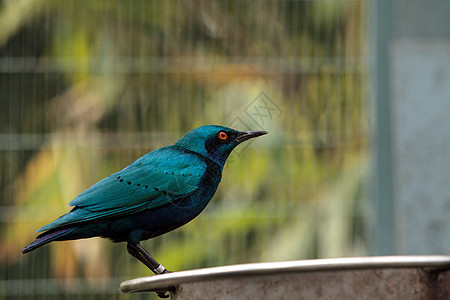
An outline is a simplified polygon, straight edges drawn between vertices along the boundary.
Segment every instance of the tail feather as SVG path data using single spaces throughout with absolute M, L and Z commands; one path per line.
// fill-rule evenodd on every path
M 62 228 L 64 229 L 54 230 L 56 231 L 47 232 L 40 234 L 36 239 L 36 240 L 27 246 L 22 250 L 20 251 L 24 254 L 30 252 L 42 246 L 66 235 L 75 229 L 73 228 Z

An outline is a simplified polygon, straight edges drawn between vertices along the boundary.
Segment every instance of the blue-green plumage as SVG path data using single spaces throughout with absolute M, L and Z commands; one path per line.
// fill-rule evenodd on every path
M 98 236 L 108 238 L 115 242 L 127 241 L 134 248 L 141 241 L 160 235 L 184 225 L 198 215 L 206 206 L 216 191 L 221 179 L 223 167 L 228 156 L 237 145 L 245 140 L 265 134 L 263 131 L 240 132 L 226 127 L 212 125 L 208 125 L 194 129 L 173 145 L 158 149 L 144 155 L 122 170 L 109 176 L 95 184 L 79 195 L 69 203 L 74 209 L 37 231 L 42 232 L 33 243 L 24 248 L 22 252 L 29 252 L 47 243 L 54 241 L 87 238 Z M 142 255 L 129 249 L 130 253 L 148 265 Z

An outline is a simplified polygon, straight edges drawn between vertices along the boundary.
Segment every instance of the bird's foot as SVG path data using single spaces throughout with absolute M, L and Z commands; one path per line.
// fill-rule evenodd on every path
M 161 292 L 156 292 L 157 296 L 160 298 L 169 298 L 169 295 L 167 291 L 159 291 Z
M 159 275 L 172 273 L 172 272 L 166 269 L 161 265 L 160 266 L 156 271 L 155 269 L 155 272 L 154 270 L 156 276 Z M 161 298 L 168 298 L 169 296 L 168 291 L 159 291 L 157 292 L 156 292 L 158 297 Z M 157 270 L 160 269 L 161 266 L 163 269 L 160 273 L 156 273 Z

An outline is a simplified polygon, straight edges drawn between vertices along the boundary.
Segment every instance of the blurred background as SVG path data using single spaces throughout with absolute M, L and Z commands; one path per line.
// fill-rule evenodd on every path
M 393 254 L 444 254 L 450 252 L 450 220 L 450 173 L 446 167 L 450 158 L 450 60 L 448 2 L 443 0 L 423 1 L 350 0 L 302 1 L 262 1 L 240 0 L 214 1 L 177 1 L 99 0 L 95 1 L 1 0 L 0 11 L 0 299 L 142 299 L 144 295 L 124 295 L 117 290 L 121 281 L 151 274 L 149 270 L 126 252 L 125 244 L 116 244 L 100 239 L 53 243 L 23 257 L 19 251 L 36 237 L 35 230 L 70 210 L 68 202 L 88 187 L 154 149 L 173 143 L 188 131 L 203 124 L 219 124 L 243 130 L 269 130 L 269 135 L 238 147 L 227 162 L 220 187 L 206 210 L 196 219 L 180 229 L 142 244 L 167 268 L 174 271 L 231 264 L 336 257 Z

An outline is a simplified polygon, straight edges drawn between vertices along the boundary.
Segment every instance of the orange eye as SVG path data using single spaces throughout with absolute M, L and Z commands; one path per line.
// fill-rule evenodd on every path
M 225 141 L 228 137 L 227 133 L 226 133 L 222 131 L 218 133 L 218 138 L 221 140 Z

